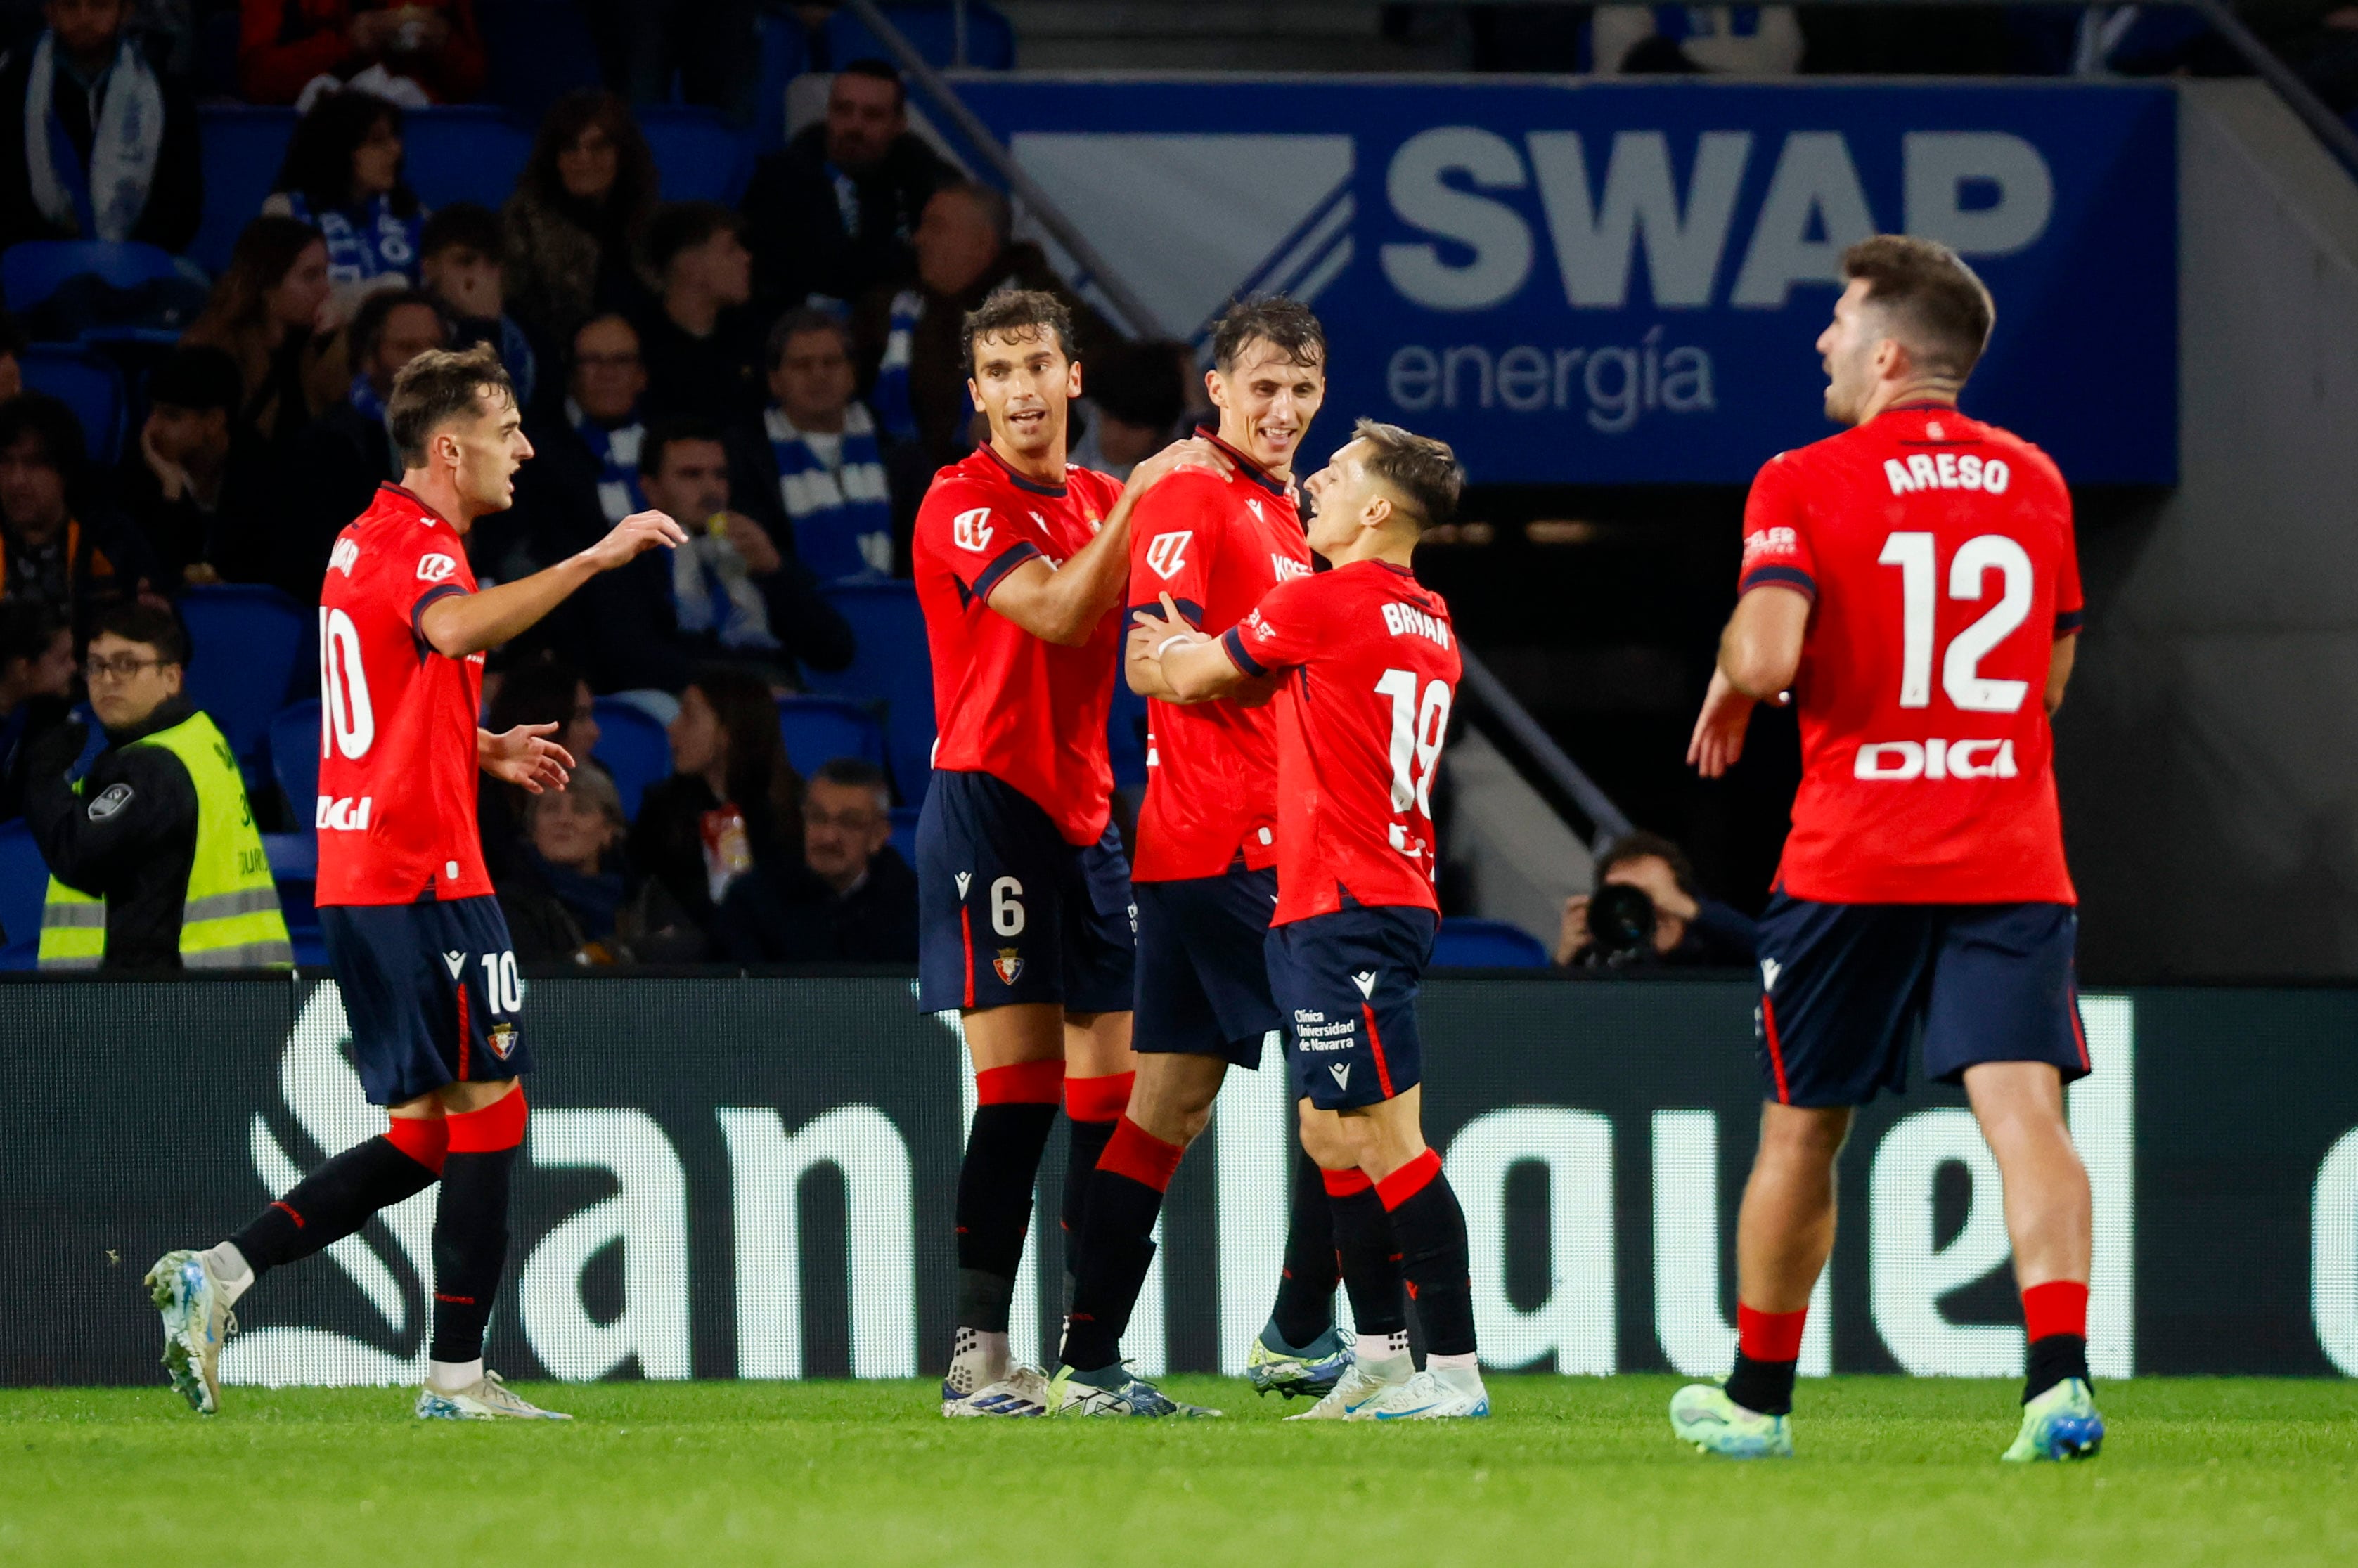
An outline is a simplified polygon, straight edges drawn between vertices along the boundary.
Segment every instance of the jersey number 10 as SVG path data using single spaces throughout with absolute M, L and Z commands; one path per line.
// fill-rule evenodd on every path
M 2012 537 L 1993 534 L 1973 537 L 1959 548 L 1951 562 L 1947 588 L 1952 600 L 1981 600 L 1987 571 L 2001 572 L 2004 585 L 1997 603 L 1952 639 L 1942 662 L 1942 687 L 1951 701 L 1960 710 L 2006 713 L 2019 710 L 2029 690 L 2027 681 L 1982 677 L 1980 661 L 2027 621 L 2033 600 L 2033 568 L 2027 551 Z M 1899 706 L 1906 709 L 1930 707 L 1935 622 L 1936 553 L 1932 533 L 1910 530 L 1888 535 L 1877 564 L 1900 568 L 1903 602 L 1903 643 Z
M 330 741 L 346 759 L 357 759 L 365 754 L 373 741 L 373 718 L 357 630 L 348 612 L 340 608 L 320 610 L 320 672 L 322 719 L 321 757 L 327 759 Z
M 1452 700 L 1451 687 L 1439 678 L 1425 685 L 1420 703 L 1416 673 L 1406 669 L 1386 670 L 1373 689 L 1391 699 L 1392 718 L 1389 747 L 1391 773 L 1390 799 L 1395 812 L 1406 812 L 1412 803 L 1420 814 L 1430 816 L 1430 797 L 1435 762 L 1443 745 Z

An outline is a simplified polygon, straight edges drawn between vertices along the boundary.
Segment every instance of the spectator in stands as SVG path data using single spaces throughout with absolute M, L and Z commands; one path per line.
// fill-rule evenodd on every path
M 754 0 L 599 0 L 584 7 L 594 33 L 605 78 L 637 104 L 666 104 L 673 102 L 676 79 L 680 102 L 721 109 L 740 126 L 751 120 L 761 56 Z
M 657 174 L 651 152 L 627 106 L 611 93 L 580 90 L 559 98 L 545 117 L 530 157 L 503 212 L 507 245 L 504 278 L 510 310 L 552 358 L 571 340 L 576 330 L 595 313 L 640 311 L 650 294 L 633 262 L 657 197 Z
M 356 368 L 344 398 L 328 407 L 292 445 L 274 492 L 276 504 L 270 564 L 271 579 L 302 604 L 315 603 L 336 535 L 367 507 L 379 484 L 400 479 L 404 466 L 385 423 L 385 404 L 399 371 L 424 351 L 448 347 L 448 328 L 441 312 L 429 297 L 415 291 L 378 292 L 366 302 L 350 330 L 351 359 Z
M 290 217 L 313 226 L 325 240 L 334 298 L 326 319 L 331 326 L 351 319 L 366 296 L 381 289 L 413 287 L 416 281 L 425 211 L 403 178 L 402 113 L 397 106 L 366 92 L 346 91 L 326 95 L 297 124 L 263 213 Z
M 178 252 L 193 238 L 202 216 L 202 178 L 195 106 L 184 86 L 161 73 L 125 27 L 128 0 L 49 0 L 44 8 L 48 29 L 0 60 L 0 244 L 30 238 L 145 242 Z
M 917 276 L 912 236 L 926 201 L 936 188 L 957 179 L 957 172 L 909 129 L 904 85 L 890 65 L 869 58 L 843 66 L 832 79 L 824 123 L 805 127 L 783 149 L 767 155 L 758 163 L 741 204 L 755 261 L 757 294 L 773 309 L 807 305 L 839 309 L 875 287 L 903 287 Z
M 1804 42 L 1798 16 L 1790 5 L 1607 5 L 1595 7 L 1592 22 L 1591 49 L 1594 70 L 1598 74 L 1720 73 L 1756 76 L 1791 74 L 1801 68 Z
M 767 381 L 773 398 L 760 437 L 742 437 L 735 443 L 749 478 L 737 490 L 773 537 L 791 537 L 795 553 L 821 581 L 890 576 L 894 557 L 893 508 L 885 460 L 873 416 L 854 396 L 856 381 L 848 328 L 828 313 L 807 308 L 787 312 L 774 324 L 768 338 Z
M 27 391 L 0 407 L 0 599 L 42 606 L 74 627 L 79 637 L 102 610 L 150 589 L 161 577 L 135 528 L 118 514 L 91 505 L 89 460 L 80 422 L 67 404 L 42 394 Z
M 1090 363 L 1087 374 L 1086 426 L 1069 452 L 1068 462 L 1125 480 L 1137 463 L 1169 443 L 1186 407 L 1186 375 L 1193 368 L 1193 357 L 1184 345 L 1171 341 L 1116 341 L 1110 344 Z
M 917 885 L 914 871 L 891 844 L 890 787 L 882 770 L 861 759 L 836 758 L 820 766 L 808 782 L 803 799 L 804 865 L 780 887 L 766 874 L 748 875 L 733 885 L 724 904 L 721 925 L 730 956 L 741 961 L 912 963 L 917 958 Z
M 639 479 L 647 504 L 673 515 L 690 535 L 689 546 L 644 557 L 597 579 L 576 597 L 579 611 L 559 616 L 558 646 L 588 672 L 596 689 L 682 689 L 699 662 L 719 659 L 790 685 L 801 662 L 822 670 L 842 669 L 854 656 L 852 633 L 806 566 L 778 546 L 758 522 L 731 507 L 728 454 L 719 428 L 689 419 L 651 426 L 642 443 Z
M 660 881 L 719 949 L 741 950 L 744 938 L 725 933 L 719 912 L 734 883 L 751 872 L 786 881 L 799 864 L 801 783 L 786 755 L 773 700 L 764 681 L 743 670 L 723 667 L 702 669 L 682 692 L 679 714 L 669 728 L 676 773 L 647 790 L 628 841 L 632 863 Z
M 1651 952 L 1633 955 L 1638 963 L 1700 967 L 1746 968 L 1756 960 L 1756 923 L 1737 910 L 1700 895 L 1691 861 L 1676 844 L 1659 835 L 1639 831 L 1618 839 L 1595 864 L 1595 887 L 1621 886 L 1639 890 L 1650 900 L 1655 914 Z M 1559 966 L 1597 966 L 1610 961 L 1593 937 L 1587 918 L 1594 894 L 1574 896 L 1566 903 L 1554 959 Z
M 471 0 L 242 0 L 238 72 L 241 95 L 256 104 L 295 104 L 316 78 L 325 76 L 343 81 L 362 77 L 363 85 L 407 79 L 438 103 L 464 103 L 475 98 L 484 76 L 485 55 Z
M 558 730 L 550 737 L 574 758 L 576 780 L 585 772 L 604 772 L 591 756 L 600 735 L 590 689 L 573 667 L 553 658 L 525 658 L 498 672 L 487 706 L 484 723 L 500 725 L 497 734 L 520 725 L 556 724 Z M 518 786 L 478 773 L 478 820 L 487 867 L 497 882 L 520 864 L 525 808 L 532 797 Z
M 688 916 L 660 879 L 628 875 L 620 854 L 628 827 L 614 782 L 595 770 L 575 773 L 566 788 L 527 797 L 524 817 L 525 835 L 517 861 L 505 874 L 493 874 L 516 957 L 525 963 L 572 963 L 587 967 L 635 962 L 692 962 L 704 957 L 708 945 L 702 928 Z
M 52 872 L 38 946 L 43 969 L 166 971 L 187 968 L 292 965 L 288 935 L 241 774 L 220 730 L 183 697 L 186 637 L 168 607 L 135 601 L 106 611 L 90 643 L 86 668 L 92 706 L 107 742 L 78 784 L 67 777 L 88 739 L 81 724 L 68 722 L 37 742 L 26 763 L 26 821 Z
M 290 441 L 342 393 L 335 376 L 343 356 L 330 353 L 331 340 L 323 327 L 330 295 L 327 244 L 311 227 L 289 217 L 260 217 L 246 225 L 236 243 L 229 266 L 216 283 L 205 311 L 182 337 L 182 347 L 211 346 L 227 352 L 239 369 L 243 392 L 237 424 L 275 448 Z
M 467 348 L 478 342 L 491 342 L 508 372 L 519 406 L 530 407 L 535 399 L 537 358 L 524 330 L 506 313 L 503 267 L 504 238 L 499 216 L 478 203 L 457 201 L 435 212 L 424 225 L 418 244 L 422 289 L 438 304 L 452 324 L 452 348 Z
M 236 424 L 242 384 L 235 362 L 221 348 L 194 346 L 177 349 L 151 372 L 147 390 L 150 411 L 141 428 L 137 449 L 122 462 L 117 486 L 124 507 L 139 527 L 167 585 L 257 580 L 264 568 L 262 530 L 265 484 L 257 439 Z
M 645 426 L 638 405 L 646 383 L 635 330 L 620 315 L 601 315 L 584 323 L 573 337 L 566 396 L 558 407 L 526 411 L 524 429 L 535 455 L 516 475 L 513 537 L 506 542 L 518 556 L 495 575 L 507 580 L 554 563 L 592 544 L 610 526 L 647 505 L 637 477 Z M 495 535 L 479 522 L 476 533 Z M 563 617 L 549 626 L 553 633 L 563 624 Z M 487 562 L 478 557 L 479 574 Z
M 943 186 L 928 200 L 914 238 L 919 280 L 915 288 L 871 290 L 855 325 L 867 362 L 878 366 L 871 401 L 889 438 L 917 440 L 930 469 L 960 460 L 972 446 L 973 414 L 966 395 L 966 370 L 960 362 L 963 317 L 991 294 L 1003 288 L 1043 289 L 1060 296 L 1072 312 L 1083 362 L 1119 336 L 1070 291 L 1034 243 L 1011 242 L 1011 211 L 1004 195 L 987 187 L 963 182 Z
M 742 243 L 742 222 L 733 211 L 713 201 L 686 201 L 661 206 L 649 222 L 645 243 L 648 264 L 661 285 L 660 301 L 640 312 L 637 323 L 648 378 L 647 405 L 654 417 L 696 416 L 725 424 L 752 423 L 762 407 L 758 330 L 746 309 L 751 297 L 751 255 Z
M 45 605 L 0 600 L 0 819 L 16 818 L 21 812 L 25 758 L 38 739 L 68 717 L 76 673 L 73 639 L 70 626 Z M 9 934 L 12 941 L 23 934 Z
M 21 358 L 27 345 L 25 337 L 12 316 L 0 308 L 0 404 L 5 404 L 23 390 Z

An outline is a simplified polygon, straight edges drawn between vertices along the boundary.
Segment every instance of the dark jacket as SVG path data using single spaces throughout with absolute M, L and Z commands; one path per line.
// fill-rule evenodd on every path
M 625 848 L 630 863 L 658 882 L 719 946 L 720 911 L 710 898 L 701 830 L 701 817 L 723 804 L 700 775 L 676 774 L 647 789 Z M 784 876 L 799 865 L 800 821 L 784 819 L 765 802 L 738 803 L 746 823 L 749 846 L 756 872 Z
M 914 872 L 889 844 L 871 858 L 865 879 L 849 893 L 840 895 L 802 866 L 786 877 L 748 877 L 732 886 L 725 902 L 724 934 L 730 943 L 730 956 L 742 962 L 914 963 L 917 957 L 917 885 Z
M 30 548 L 4 523 L 0 523 L 0 598 L 30 600 L 47 605 L 72 626 L 78 644 L 86 640 L 99 611 L 135 596 L 143 581 L 161 590 L 168 585 L 146 543 L 131 521 L 109 508 L 78 510 L 63 534 L 40 551 Z
M 839 172 L 827 159 L 825 124 L 810 125 L 757 165 L 741 202 L 749 245 L 755 257 L 755 291 L 773 312 L 803 305 L 814 294 L 849 304 L 875 287 L 903 286 L 916 276 L 910 238 L 927 199 L 942 185 L 957 179 L 958 174 L 913 133 L 898 137 L 877 166 L 856 176 Z M 847 227 L 838 180 L 849 181 L 856 226 Z
M 51 697 L 33 697 L 0 715 L 0 822 L 16 818 L 22 815 L 24 789 L 29 761 L 39 753 L 38 742 L 49 731 L 66 721 L 71 708 L 65 698 Z M 25 934 L 10 932 L 4 940 L 13 943 Z
M 157 69 L 165 111 L 165 122 L 146 202 L 128 238 L 177 253 L 188 247 L 201 222 L 203 200 L 201 160 L 195 106 L 183 83 Z M 9 244 L 22 239 L 83 239 L 53 223 L 34 201 L 27 168 L 28 146 L 23 130 L 34 46 L 29 40 L 0 60 L 0 233 Z M 87 168 L 94 117 L 83 91 L 68 72 L 59 71 L 52 98 L 60 123 Z
M 1746 968 L 1757 962 L 1758 929 L 1755 920 L 1731 906 L 1705 898 L 1697 898 L 1698 909 L 1678 945 L 1666 953 L 1657 953 L 1650 947 L 1631 959 L 1632 968 L 1674 967 Z M 1593 943 L 1574 951 L 1569 967 L 1590 967 L 1603 963 Z
M 727 427 L 757 425 L 768 395 L 760 362 L 764 325 L 750 308 L 723 310 L 708 337 L 692 337 L 657 304 L 634 313 L 633 323 L 641 340 L 641 355 L 648 382 L 642 404 L 650 421 L 689 416 Z
M 105 969 L 178 970 L 183 905 L 197 840 L 199 797 L 184 763 L 163 747 L 133 747 L 132 742 L 184 721 L 192 710 L 183 698 L 167 701 L 137 727 L 107 733 L 108 747 L 94 761 L 77 795 L 66 778 L 87 737 L 83 725 L 67 724 L 42 738 L 27 759 L 25 795 L 26 820 L 52 873 L 70 886 L 107 902 Z M 11 941 L 36 935 L 11 932 Z
M 278 499 L 271 526 L 270 579 L 301 604 L 316 604 L 336 535 L 372 505 L 379 484 L 401 478 L 402 466 L 385 427 L 342 400 L 329 408 L 292 442 L 275 489 Z
M 498 884 L 497 894 L 517 958 L 524 963 L 577 963 L 586 967 L 619 963 L 689 963 L 705 957 L 708 945 L 701 929 L 689 918 L 659 881 L 647 877 L 631 887 L 622 871 L 611 872 L 621 896 L 608 928 L 567 901 L 558 877 L 550 876 L 546 861 L 527 850 Z
M 165 500 L 159 480 L 135 448 L 118 468 L 115 478 L 117 503 L 140 532 L 162 578 L 157 587 L 177 590 L 189 565 L 207 563 L 230 582 L 269 581 L 273 567 L 267 512 L 271 500 L 264 448 L 256 437 L 241 431 L 234 435 L 217 505 L 208 511 L 188 491 L 173 501 Z

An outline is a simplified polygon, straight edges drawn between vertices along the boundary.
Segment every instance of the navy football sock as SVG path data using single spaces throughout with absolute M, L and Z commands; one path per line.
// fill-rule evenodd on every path
M 1087 1203 L 1086 1244 L 1081 1248 L 1073 1303 L 1061 1357 L 1065 1366 L 1093 1372 L 1120 1362 L 1120 1344 L 1156 1249 L 1151 1234 L 1184 1149 L 1154 1138 L 1125 1116 L 1118 1122 L 1093 1178 Z
M 1477 1349 L 1470 1296 L 1469 1251 L 1463 1213 L 1444 1173 L 1438 1154 L 1430 1149 L 1376 1184 L 1401 1250 L 1402 1274 L 1424 1329 L 1428 1352 L 1433 1356 L 1471 1355 Z
M 1040 1159 L 1058 1110 L 1054 1100 L 985 1100 L 976 1110 L 959 1174 L 955 1213 L 961 1281 L 958 1326 L 999 1334 L 1007 1332 L 1009 1305 L 1033 1207 L 1033 1192 Z
M 1120 1118 L 1126 1108 L 1134 1073 L 1083 1078 L 1067 1076 L 1063 1082 L 1068 1128 L 1068 1151 L 1061 1215 L 1065 1243 L 1065 1270 L 1068 1278 L 1077 1279 L 1078 1258 L 1087 1229 L 1085 1209 L 1090 1199 L 1095 1172 Z
M 481 1110 L 449 1117 L 449 1152 L 445 1161 L 432 1241 L 436 1274 L 430 1358 L 437 1362 L 460 1365 L 478 1360 L 509 1247 L 508 1217 L 512 1174 L 524 1136 L 526 1116 L 523 1093 L 516 1089 Z
M 1309 1154 L 1296 1147 L 1290 1189 L 1290 1215 L 1282 1272 L 1271 1316 L 1272 1325 L 1288 1346 L 1303 1348 L 1333 1326 L 1333 1300 L 1341 1274 L 1336 1223 L 1324 1173 Z
M 388 1134 L 369 1139 L 332 1159 L 261 1212 L 232 1238 L 257 1278 L 272 1267 L 297 1261 L 357 1231 L 374 1213 L 406 1200 L 434 1183 L 442 1168 L 447 1134 L 441 1119 L 394 1119 Z
M 1394 1242 L 1390 1220 L 1372 1183 L 1358 1170 L 1324 1173 L 1324 1189 L 1332 1212 L 1342 1281 L 1349 1299 L 1357 1335 L 1404 1334 L 1408 1325 L 1400 1254 Z

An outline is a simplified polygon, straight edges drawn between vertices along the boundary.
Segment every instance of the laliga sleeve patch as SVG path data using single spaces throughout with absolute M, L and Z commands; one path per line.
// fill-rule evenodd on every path
M 92 800 L 87 808 L 87 817 L 93 822 L 103 822 L 116 815 L 129 804 L 134 796 L 133 787 L 126 783 L 118 783 L 111 785 Z

